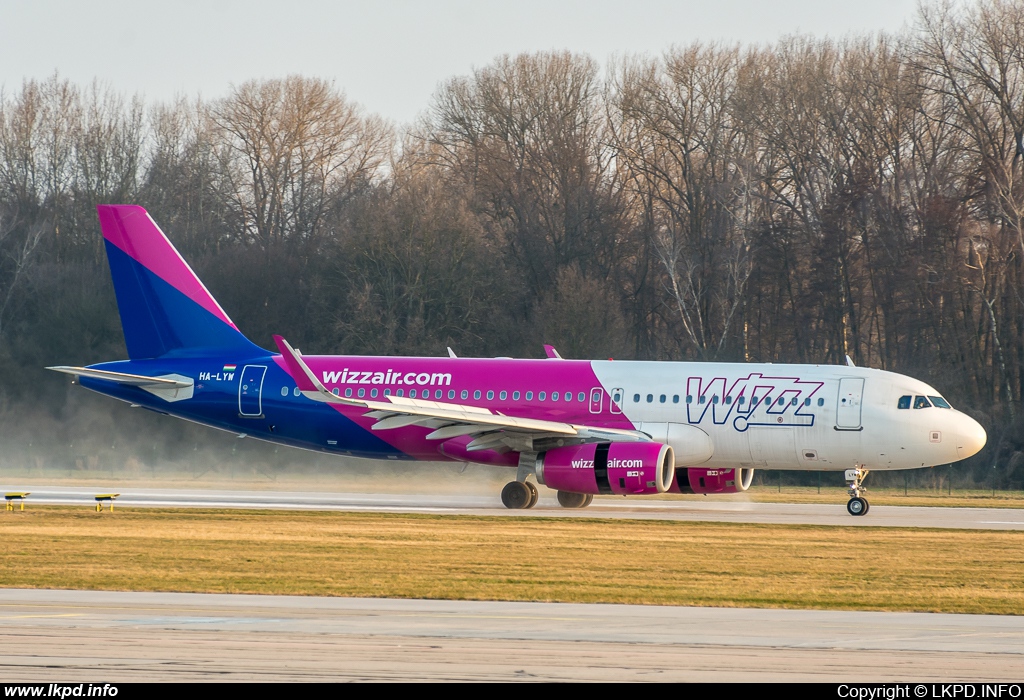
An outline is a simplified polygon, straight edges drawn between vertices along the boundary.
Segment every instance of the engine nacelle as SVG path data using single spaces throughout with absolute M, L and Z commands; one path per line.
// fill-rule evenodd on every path
M 676 469 L 676 475 L 670 491 L 676 493 L 692 493 L 697 494 L 720 493 L 733 493 L 746 491 L 752 483 L 754 469 L 732 469 L 684 468 Z
M 675 472 L 675 460 L 672 447 L 658 443 L 592 443 L 576 446 L 557 448 L 546 452 L 539 456 L 536 470 L 538 481 L 551 488 L 574 493 L 636 495 L 662 493 L 672 488 Z

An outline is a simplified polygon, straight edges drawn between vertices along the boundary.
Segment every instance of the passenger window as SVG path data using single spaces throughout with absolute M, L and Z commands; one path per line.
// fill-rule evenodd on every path
M 331 390 L 331 393 L 338 397 L 339 394 L 339 389 L 337 388 L 335 388 Z
M 732 397 L 727 395 L 725 398 L 725 404 L 727 405 L 731 405 L 732 403 Z
M 293 395 L 296 397 L 300 396 L 301 392 L 299 388 L 296 386 L 293 390 Z
M 409 397 L 412 398 L 416 398 L 417 396 L 417 390 L 415 389 L 410 389 L 409 393 Z
M 551 395 L 551 400 L 554 401 L 558 401 L 559 399 L 559 393 L 557 392 L 552 392 Z
M 772 400 L 770 396 L 766 396 L 763 398 L 763 402 L 766 406 L 770 406 L 772 402 Z
M 289 392 L 287 387 L 282 387 L 281 392 L 281 396 L 286 398 Z
M 662 394 L 661 396 L 660 394 L 659 401 L 661 403 L 665 403 L 667 398 L 666 395 Z
M 922 409 L 932 407 L 931 404 L 926 397 L 922 396 L 914 396 L 914 409 Z
M 546 398 L 546 392 L 542 391 L 538 393 L 538 399 L 543 402 Z
M 706 398 L 708 398 L 704 395 L 700 395 L 698 398 L 698 404 L 702 404 L 706 403 Z
M 361 388 L 358 391 L 358 397 L 361 398 L 365 396 L 365 389 Z
M 577 397 L 579 402 L 583 402 L 586 400 L 586 396 L 585 392 L 579 392 Z
M 712 398 L 712 403 L 714 404 L 718 404 L 719 402 L 719 397 L 716 395 L 715 394 Z
M 531 391 L 527 391 L 525 397 L 527 401 L 529 401 L 533 400 L 533 392 Z
M 791 401 L 791 405 L 795 407 L 798 403 L 798 399 L 795 397 L 793 397 Z
M 928 396 L 934 406 L 947 409 L 952 409 L 951 405 L 943 398 L 940 396 Z
M 384 396 L 390 396 L 391 391 L 389 388 L 385 388 L 383 392 Z
M 448 399 L 452 400 L 453 399 L 455 398 L 455 391 L 453 390 L 449 390 L 448 393 Z
M 824 406 L 824 398 L 819 398 L 817 402 L 817 404 L 819 407 Z
M 489 390 L 488 392 L 487 390 L 487 400 L 493 400 L 494 396 L 494 392 L 493 390 Z
M 397 390 L 396 391 L 396 395 L 399 397 L 404 397 L 404 391 L 403 389 L 399 389 Z
M 503 401 L 507 399 L 507 391 L 502 390 L 499 395 L 499 399 Z
M 373 390 L 372 388 L 370 394 L 371 398 L 376 398 L 378 393 L 378 391 L 375 387 Z
M 678 404 L 679 402 L 679 395 L 673 395 L 673 400 L 671 401 L 675 404 Z
M 910 409 L 912 397 L 909 395 L 904 395 L 906 396 L 901 396 L 898 400 L 897 408 L 903 410 Z
M 741 395 L 738 399 L 739 406 L 740 405 L 744 405 L 746 402 L 746 397 Z
M 646 398 L 646 399 L 648 403 L 652 403 L 653 401 L 653 394 L 648 394 Z
M 687 404 L 691 404 L 692 402 L 692 395 L 687 395 L 686 398 L 686 402 Z
M 640 394 L 634 394 L 634 401 L 635 403 L 639 403 L 640 401 Z
M 520 392 L 518 391 L 514 391 L 512 395 L 514 401 L 518 401 L 520 398 Z
M 443 391 L 441 390 L 436 390 L 435 393 L 435 398 L 440 400 L 443 396 Z
M 481 391 L 479 390 L 474 390 L 474 392 L 473 396 L 474 400 L 479 400 L 481 397 Z
M 467 390 L 462 390 L 460 394 L 461 399 L 464 400 L 468 399 L 469 394 Z
M 352 389 L 350 388 L 346 388 L 345 393 L 345 395 L 347 398 L 352 396 Z

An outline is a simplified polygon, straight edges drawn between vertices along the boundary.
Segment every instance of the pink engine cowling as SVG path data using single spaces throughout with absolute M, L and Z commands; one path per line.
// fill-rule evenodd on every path
M 637 495 L 663 493 L 673 486 L 675 470 L 674 452 L 670 446 L 657 443 L 592 443 L 576 446 L 558 448 L 545 452 L 538 461 L 537 472 L 538 480 L 548 487 L 562 491 L 589 494 L 603 494 Z
M 676 469 L 676 475 L 672 485 L 669 490 L 674 493 L 693 493 L 697 494 L 720 493 L 733 493 L 745 491 L 751 486 L 754 469 L 720 469 L 696 468 Z

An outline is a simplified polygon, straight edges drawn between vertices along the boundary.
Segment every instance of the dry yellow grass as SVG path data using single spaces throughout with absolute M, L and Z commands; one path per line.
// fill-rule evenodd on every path
M 125 509 L 99 514 L 84 508 L 40 507 L 0 516 L 1 586 L 355 596 L 889 610 L 1024 614 L 1024 532 L 796 526 L 649 521 L 552 519 L 319 512 Z

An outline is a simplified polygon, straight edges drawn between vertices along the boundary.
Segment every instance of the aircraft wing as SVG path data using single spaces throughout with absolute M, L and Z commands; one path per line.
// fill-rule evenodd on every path
M 652 438 L 638 431 L 594 427 L 537 419 L 509 416 L 477 406 L 414 399 L 387 395 L 381 400 L 370 400 L 341 397 L 328 390 L 305 363 L 300 354 L 282 336 L 273 336 L 288 370 L 300 390 L 307 398 L 326 403 L 358 407 L 368 409 L 366 416 L 377 420 L 371 430 L 384 430 L 415 425 L 435 428 L 426 438 L 432 440 L 445 440 L 462 436 L 478 436 L 466 448 L 470 451 L 492 449 L 503 446 L 520 451 L 528 451 L 534 448 L 533 442 L 538 440 L 574 438 L 579 442 L 602 441 L 627 442 L 647 442 Z
M 162 389 L 185 389 L 193 386 L 192 380 L 153 377 L 70 366 L 52 366 L 47 369 L 71 375 L 77 377 L 85 377 L 110 381 L 118 384 L 143 388 Z

